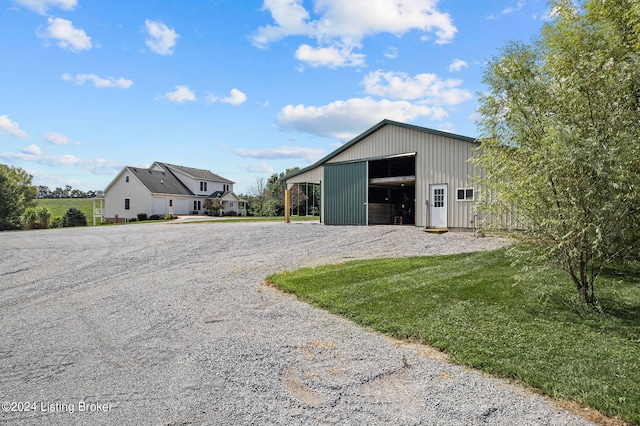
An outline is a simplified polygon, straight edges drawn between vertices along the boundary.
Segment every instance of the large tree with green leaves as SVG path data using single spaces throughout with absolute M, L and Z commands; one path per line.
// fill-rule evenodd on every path
M 26 208 L 34 205 L 34 200 L 38 192 L 37 188 L 31 184 L 32 177 L 23 169 L 0 164 L 0 230 L 15 229 L 20 228 L 21 224 L 21 216 Z
M 480 182 L 483 188 L 482 206 L 485 228 L 510 226 L 518 231 L 513 234 L 528 243 L 527 255 L 536 254 L 558 262 L 569 274 L 583 302 L 595 302 L 594 282 L 604 266 L 612 262 L 637 257 L 640 251 L 640 7 L 635 0 L 587 0 L 578 6 L 571 0 L 556 0 L 551 3 L 555 19 L 544 26 L 539 38 L 531 44 L 509 43 L 488 64 L 483 79 L 488 88 L 480 98 L 482 144 L 476 160 L 484 172 Z

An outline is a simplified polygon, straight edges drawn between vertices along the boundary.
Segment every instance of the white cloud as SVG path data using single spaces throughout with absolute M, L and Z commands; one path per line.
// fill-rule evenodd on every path
M 179 86 L 175 86 L 176 91 L 166 93 L 166 94 L 155 99 L 164 99 L 168 100 L 172 102 L 181 103 L 188 101 L 195 101 L 196 97 L 193 91 L 191 91 L 187 86 L 181 85 L 177 85 Z
M 57 7 L 64 10 L 73 10 L 77 5 L 77 0 L 13 0 L 14 2 L 22 5 L 42 15 L 45 15 L 50 7 Z
M 239 165 L 239 167 L 248 171 L 252 173 L 272 173 L 276 170 L 263 161 L 259 163 L 244 163 Z
M 225 103 L 227 103 L 236 106 L 246 102 L 247 98 L 246 94 L 239 90 L 234 88 L 230 92 L 230 96 L 224 98 L 219 101 Z
M 324 156 L 326 152 L 325 149 L 288 146 L 263 149 L 246 149 L 242 148 L 234 149 L 232 152 L 242 157 L 246 157 L 260 159 L 302 159 L 313 162 Z
M 546 22 L 550 22 L 554 20 L 558 15 L 559 11 L 559 7 L 553 7 L 548 10 L 541 16 L 541 20 Z M 535 15 L 534 18 L 538 18 Z
M 26 132 L 20 129 L 18 123 L 9 119 L 7 115 L 0 115 L 0 134 L 3 133 L 17 138 L 24 139 L 29 138 Z
M 58 167 L 79 167 L 98 175 L 109 174 L 115 174 L 123 168 L 124 164 L 100 158 L 92 159 L 84 159 L 71 155 L 63 155 L 57 156 L 43 155 L 35 150 L 37 149 L 30 150 L 33 152 L 27 152 L 28 148 L 21 153 L 0 153 L 0 158 L 8 160 L 16 160 L 28 162 L 32 162 L 49 166 Z M 36 148 L 35 145 L 31 145 Z
M 23 152 L 22 154 L 12 153 L 0 153 L 0 158 L 11 160 L 19 160 L 33 162 L 53 166 L 72 166 L 79 165 L 84 161 L 79 158 L 72 155 L 53 156 L 49 156 L 32 153 L 27 153 Z
M 352 66 L 364 63 L 365 55 L 353 53 L 353 49 L 361 47 L 361 42 L 365 37 L 380 33 L 391 33 L 399 36 L 413 30 L 435 34 L 437 44 L 445 44 L 451 42 L 457 31 L 449 14 L 439 11 L 437 7 L 438 0 L 314 0 L 313 5 L 314 17 L 305 7 L 302 0 L 264 0 L 263 9 L 271 13 L 274 24 L 260 27 L 252 37 L 253 44 L 261 48 L 289 36 L 306 36 L 317 40 L 318 46 L 301 45 L 297 50 L 296 56 L 299 60 L 307 62 L 313 66 Z
M 36 155 L 40 155 L 42 152 L 38 146 L 34 144 L 32 144 L 27 147 L 22 149 L 22 152 L 26 154 Z
M 205 103 L 213 103 L 218 102 L 227 103 L 232 105 L 237 106 L 245 102 L 246 102 L 247 98 L 246 94 L 239 90 L 234 88 L 230 91 L 230 95 L 228 97 L 220 98 L 212 94 L 208 94 L 205 98 Z
M 304 62 L 313 67 L 318 67 L 325 66 L 331 68 L 346 66 L 360 66 L 364 65 L 364 61 L 365 55 L 352 52 L 354 48 L 348 47 L 339 48 L 335 46 L 313 48 L 306 44 L 302 44 L 295 53 L 296 58 L 302 62 Z
M 479 111 L 475 111 L 469 116 L 469 120 L 475 123 L 477 123 L 481 121 L 483 117 L 481 113 Z
M 463 81 L 450 79 L 443 80 L 434 74 L 418 74 L 413 77 L 401 72 L 385 72 L 378 70 L 366 75 L 363 80 L 366 93 L 383 97 L 406 100 L 417 100 L 422 104 L 444 105 L 453 106 L 473 98 L 469 91 L 459 88 Z
M 392 46 L 390 46 L 384 54 L 384 56 L 390 59 L 396 59 L 398 56 L 398 50 L 396 47 Z
M 146 45 L 155 53 L 162 55 L 173 55 L 173 49 L 179 36 L 174 30 L 169 28 L 162 22 L 158 22 L 150 20 L 146 20 L 145 23 L 146 30 L 149 36 L 146 40 Z
M 468 63 L 466 61 L 459 59 L 454 59 L 452 63 L 450 64 L 449 69 L 450 72 L 455 72 L 459 71 L 463 68 L 468 67 Z
M 125 89 L 130 87 L 133 83 L 132 81 L 127 79 L 121 78 L 108 77 L 104 78 L 100 77 L 95 74 L 77 74 L 73 76 L 67 73 L 62 75 L 63 80 L 68 81 L 74 82 L 79 85 L 83 85 L 87 81 L 93 81 L 94 87 L 101 88 L 118 88 Z
M 512 13 L 523 9 L 523 8 L 526 4 L 526 2 L 524 1 L 518 1 L 516 6 L 514 7 L 509 7 L 503 10 L 502 13 L 504 15 Z
M 39 32 L 38 35 L 43 38 L 49 38 L 58 40 L 58 46 L 64 49 L 76 52 L 84 50 L 90 50 L 93 46 L 91 41 L 91 37 L 87 36 L 84 30 L 80 29 L 74 28 L 72 22 L 61 18 L 48 18 L 48 26 L 46 32 L 42 33 Z
M 506 15 L 522 10 L 526 5 L 526 1 L 525 0 L 521 0 L 517 2 L 515 6 L 511 6 L 504 9 L 503 9 L 501 13 L 497 15 L 492 14 L 486 17 L 490 20 L 495 20 L 500 18 L 501 16 Z
M 320 107 L 297 105 L 288 105 L 282 109 L 278 115 L 278 123 L 283 129 L 296 130 L 326 137 L 331 137 L 346 140 L 353 138 L 365 129 L 384 119 L 389 119 L 403 122 L 412 121 L 419 117 L 427 117 L 434 120 L 441 120 L 449 115 L 443 108 L 418 105 L 405 101 L 376 100 L 367 97 L 350 99 L 343 101 L 336 101 Z
M 45 136 L 44 140 L 49 143 L 55 145 L 80 145 L 80 142 L 73 141 L 67 136 L 54 132 L 48 132 Z

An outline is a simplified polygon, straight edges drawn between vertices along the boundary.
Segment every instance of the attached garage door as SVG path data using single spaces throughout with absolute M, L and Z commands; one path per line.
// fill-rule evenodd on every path
M 325 164 L 324 169 L 325 191 L 325 212 L 324 223 L 328 225 L 367 225 L 367 161 L 361 162 L 334 164 Z

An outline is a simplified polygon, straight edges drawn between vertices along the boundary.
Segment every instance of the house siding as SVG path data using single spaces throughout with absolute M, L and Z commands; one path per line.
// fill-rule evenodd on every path
M 105 195 L 105 208 L 104 213 L 106 218 L 114 218 L 127 219 L 136 218 L 138 213 L 148 212 L 151 211 L 152 203 L 149 191 L 146 188 L 132 173 L 127 173 L 126 168 L 116 179 L 109 188 L 108 197 Z M 125 199 L 129 199 L 129 209 L 125 211 Z M 126 176 L 129 176 L 129 182 L 126 182 Z

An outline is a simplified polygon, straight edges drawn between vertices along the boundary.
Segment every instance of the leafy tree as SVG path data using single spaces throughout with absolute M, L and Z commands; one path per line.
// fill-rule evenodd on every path
M 40 199 L 52 198 L 52 194 L 50 189 L 46 186 L 38 186 L 38 193 L 37 198 Z
M 22 169 L 0 164 L 0 230 L 17 229 L 21 226 L 21 216 L 26 208 L 33 206 L 35 198 L 37 194 L 37 188 L 31 184 L 32 176 Z
M 211 216 L 218 216 L 220 212 L 220 211 L 223 207 L 223 202 L 219 198 L 211 199 L 209 198 L 204 201 L 204 206 L 203 206 L 207 214 Z
M 286 183 L 285 185 L 284 177 L 295 172 L 300 170 L 299 167 L 287 169 L 279 174 L 274 174 L 268 179 L 266 191 L 267 193 L 267 198 L 265 210 L 266 210 L 268 216 L 284 216 L 284 194 Z
M 64 227 L 87 226 L 87 222 L 86 217 L 80 210 L 74 208 L 70 208 L 65 214 L 62 219 L 62 226 Z
M 483 190 L 481 208 L 485 213 L 485 227 L 505 227 L 504 219 L 511 220 L 511 227 L 520 229 L 514 236 L 529 243 L 526 255 L 536 254 L 559 263 L 569 275 L 583 302 L 595 302 L 594 281 L 608 263 L 636 257 L 640 254 L 640 11 L 636 1 L 604 2 L 600 0 L 587 0 L 578 9 L 572 0 L 557 0 L 551 3 L 556 14 L 553 22 L 544 26 L 540 38 L 530 45 L 515 43 L 506 44 L 499 56 L 490 61 L 483 77 L 488 89 L 480 98 L 482 144 L 476 161 L 485 174 L 480 180 Z
M 309 198 L 305 193 L 300 185 L 296 183 L 291 189 L 290 196 L 291 208 L 300 216 L 300 207 L 306 207 L 305 203 Z M 306 216 L 306 208 L 304 213 Z
M 267 198 L 267 194 L 266 190 L 267 186 L 267 180 L 263 177 L 257 177 L 253 183 L 248 187 L 248 196 L 250 203 L 250 209 L 253 215 L 261 216 L 265 216 L 265 203 Z

